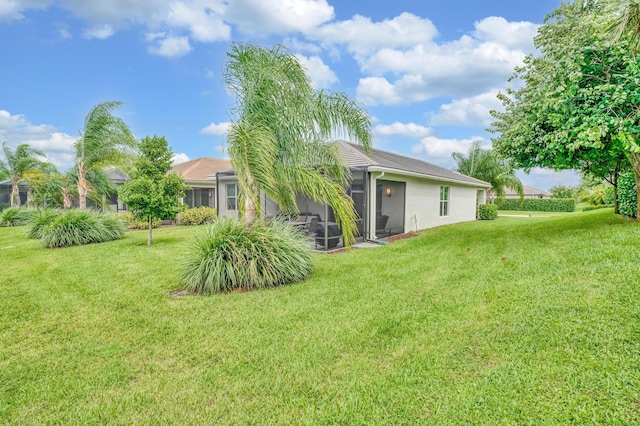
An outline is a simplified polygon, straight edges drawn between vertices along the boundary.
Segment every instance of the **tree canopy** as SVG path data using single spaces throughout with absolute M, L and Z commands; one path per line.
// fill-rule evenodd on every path
M 137 142 L 126 123 L 121 118 L 114 116 L 112 112 L 124 104 L 118 101 L 109 101 L 100 103 L 92 108 L 86 117 L 83 130 L 74 145 L 79 203 L 79 208 L 87 208 L 87 196 L 90 190 L 91 182 L 90 178 L 92 174 L 97 178 L 101 178 L 100 173 L 107 166 L 117 166 L 129 161 L 132 156 L 132 151 L 137 146 Z
M 261 190 L 279 205 L 284 212 L 297 212 L 296 195 L 303 194 L 319 202 L 327 203 L 333 210 L 338 224 L 342 230 L 346 246 L 352 243 L 356 229 L 356 215 L 352 200 L 345 191 L 351 176 L 336 146 L 328 142 L 337 137 L 344 137 L 369 149 L 372 143 L 371 124 L 366 111 L 346 94 L 314 89 L 308 76 L 296 57 L 281 46 L 266 49 L 253 45 L 235 43 L 227 55 L 225 79 L 228 88 L 238 98 L 232 112 L 236 116 L 228 135 L 228 152 L 239 181 L 241 215 L 246 203 L 254 209 L 257 217 L 262 217 L 259 194 Z
M 493 140 L 495 149 L 503 156 L 512 160 L 517 167 L 529 168 L 539 166 L 560 169 L 576 168 L 600 174 L 604 178 L 609 175 L 614 185 L 625 160 L 632 164 L 636 176 L 640 179 L 640 146 L 637 139 L 640 132 L 638 116 L 640 104 L 640 66 L 633 55 L 629 55 L 630 37 L 623 36 L 611 42 L 605 31 L 618 16 L 611 13 L 604 2 L 588 1 L 576 1 L 571 3 L 564 3 L 547 17 L 535 40 L 535 45 L 541 55 L 527 57 L 524 66 L 516 70 L 512 80 L 520 80 L 523 85 L 500 95 L 505 111 L 492 113 L 496 120 L 490 129 L 499 135 Z
M 131 174 L 131 179 L 123 184 L 119 189 L 119 195 L 137 220 L 148 220 L 148 245 L 152 244 L 152 219 L 163 219 L 174 216 L 186 206 L 181 205 L 179 198 L 183 198 L 188 187 L 185 183 L 183 178 L 174 173 L 170 173 L 173 153 L 164 137 L 154 137 L 146 137 L 141 140 L 139 145 L 140 155 L 134 162 L 135 169 Z

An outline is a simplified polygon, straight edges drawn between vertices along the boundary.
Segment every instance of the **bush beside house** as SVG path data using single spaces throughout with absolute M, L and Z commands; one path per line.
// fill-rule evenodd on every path
M 483 220 L 492 220 L 496 219 L 497 215 L 497 209 L 498 211 L 497 205 L 493 204 L 480 204 L 478 207 L 478 219 Z
M 178 214 L 178 224 L 185 226 L 192 226 L 213 223 L 217 217 L 217 213 L 215 208 L 204 206 L 188 209 Z

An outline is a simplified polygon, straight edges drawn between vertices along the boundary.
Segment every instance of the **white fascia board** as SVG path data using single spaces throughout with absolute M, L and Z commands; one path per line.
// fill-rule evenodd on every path
M 367 171 L 374 172 L 382 172 L 395 174 L 407 176 L 411 177 L 426 178 L 433 180 L 445 182 L 454 183 L 467 186 L 483 188 L 489 188 L 492 186 L 487 183 L 482 184 L 480 183 L 475 183 L 452 179 L 431 175 L 390 168 L 377 166 L 369 166 Z

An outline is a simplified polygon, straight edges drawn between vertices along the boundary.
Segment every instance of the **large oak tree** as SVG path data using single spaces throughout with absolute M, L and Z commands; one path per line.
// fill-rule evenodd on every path
M 516 70 L 513 79 L 522 82 L 521 86 L 500 96 L 506 111 L 492 113 L 497 120 L 490 129 L 499 134 L 494 140 L 494 148 L 502 155 L 513 160 L 518 167 L 529 168 L 539 166 L 561 169 L 576 168 L 596 174 L 613 176 L 610 181 L 615 184 L 619 172 L 627 161 L 632 165 L 637 182 L 640 182 L 640 84 L 640 69 L 636 56 L 628 54 L 632 41 L 624 34 L 612 42 L 605 32 L 619 15 L 611 13 L 605 1 L 576 1 L 572 3 L 564 3 L 547 17 L 535 40 L 535 46 L 541 54 L 528 56 L 523 67 Z

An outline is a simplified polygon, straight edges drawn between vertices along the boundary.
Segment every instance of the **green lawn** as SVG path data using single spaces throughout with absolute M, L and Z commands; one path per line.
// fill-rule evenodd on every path
M 554 217 L 508 218 L 442 227 L 374 249 L 362 249 L 335 255 L 318 255 L 316 269 L 308 281 L 276 289 L 205 297 L 172 297 L 182 253 L 189 238 L 200 229 L 175 227 L 154 231 L 154 245 L 146 248 L 146 232 L 133 232 L 121 241 L 63 249 L 41 249 L 36 241 L 23 239 L 24 228 L 0 230 L 0 424 L 246 424 L 595 424 L 639 424 L 640 411 L 640 224 L 616 217 L 609 209 Z

